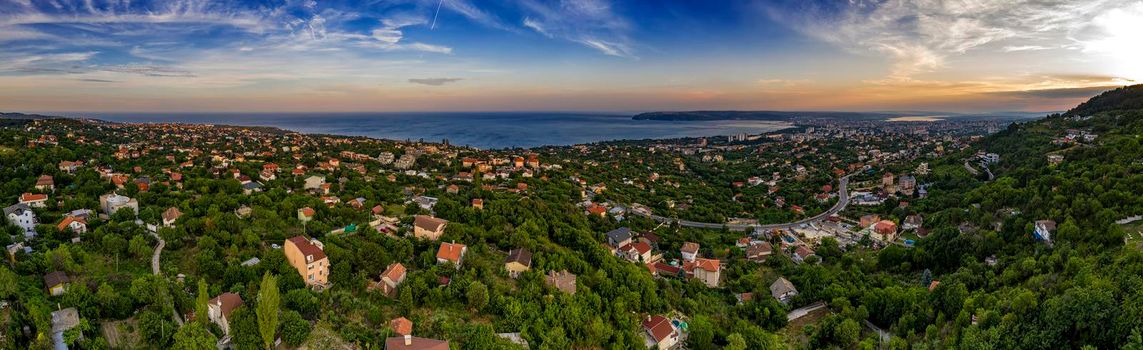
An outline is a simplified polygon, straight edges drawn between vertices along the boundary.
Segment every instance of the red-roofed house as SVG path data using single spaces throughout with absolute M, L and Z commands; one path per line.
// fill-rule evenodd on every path
M 46 206 L 46 202 L 48 198 L 47 194 L 41 194 L 23 193 L 19 199 L 19 203 L 27 205 L 29 207 L 38 208 L 42 208 Z
M 438 263 L 443 263 L 450 262 L 454 264 L 457 269 L 459 269 L 462 263 L 465 254 L 468 248 L 463 244 L 445 242 L 440 245 L 436 256 Z
M 397 334 L 401 336 L 411 335 L 413 324 L 411 321 L 404 317 L 401 317 L 391 320 L 390 325 L 393 331 Z
M 642 325 L 645 332 L 645 344 L 648 348 L 669 349 L 677 344 L 679 335 L 677 331 L 670 321 L 665 317 L 657 315 L 650 316 L 644 321 Z
M 283 250 L 291 266 L 295 267 L 308 286 L 325 286 L 328 282 L 328 277 L 330 265 L 328 259 L 323 250 L 323 246 L 320 241 L 314 240 L 308 240 L 304 237 L 300 236 L 295 236 L 285 241 Z
M 77 234 L 81 234 L 86 233 L 87 228 L 86 223 L 84 219 L 68 215 L 70 216 L 65 217 L 57 226 L 57 229 L 62 232 L 68 229 Z

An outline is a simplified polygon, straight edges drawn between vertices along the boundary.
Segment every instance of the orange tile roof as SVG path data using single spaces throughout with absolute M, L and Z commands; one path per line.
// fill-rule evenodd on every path
M 464 244 L 452 243 L 445 242 L 440 245 L 440 247 L 436 256 L 439 259 L 450 261 L 454 263 L 458 263 L 466 247 Z
M 390 321 L 391 327 L 395 333 L 403 336 L 406 335 L 410 335 L 412 331 L 413 324 L 409 319 L 402 317 L 397 318 Z

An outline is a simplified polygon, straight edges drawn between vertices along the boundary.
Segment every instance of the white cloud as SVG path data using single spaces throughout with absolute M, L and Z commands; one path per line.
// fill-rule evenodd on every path
M 918 74 L 945 68 L 949 57 L 992 47 L 998 52 L 1032 51 L 1066 47 L 1068 39 L 1088 25 L 1091 20 L 1102 14 L 1125 5 L 1128 0 L 1100 0 L 1078 1 L 1046 0 L 1011 0 L 995 1 L 961 0 L 936 1 L 932 0 L 891 0 L 887 1 L 853 0 L 846 4 L 815 5 L 795 1 L 795 5 L 787 7 L 766 7 L 772 18 L 788 23 L 808 35 L 861 54 L 886 54 L 892 59 L 891 79 L 906 80 Z
M 526 15 L 522 22 L 523 26 L 549 38 L 558 38 L 578 43 L 610 56 L 637 59 L 628 34 L 630 25 L 626 19 L 616 13 L 609 2 L 601 0 L 563 0 L 554 5 L 533 0 L 521 0 L 521 5 Z

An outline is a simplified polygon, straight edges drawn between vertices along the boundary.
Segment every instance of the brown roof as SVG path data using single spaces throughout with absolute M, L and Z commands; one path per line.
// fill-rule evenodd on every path
M 509 254 L 505 263 L 517 262 L 526 267 L 530 267 L 531 262 L 532 258 L 532 253 L 524 248 L 519 248 L 517 249 L 511 250 Z
M 400 317 L 390 321 L 391 327 L 395 333 L 403 336 L 406 335 L 410 335 L 412 331 L 413 323 L 405 317 Z
M 701 246 L 697 243 L 691 242 L 684 242 L 680 250 L 682 252 L 687 253 L 691 253 L 693 254 L 698 252 Z
M 385 350 L 392 350 L 396 349 L 403 350 L 449 350 L 449 342 L 446 340 L 440 340 L 416 337 L 409 337 L 409 345 L 406 345 L 406 337 L 391 337 L 386 339 L 385 344 Z
M 243 301 L 239 295 L 235 293 L 231 293 L 224 293 L 208 301 L 210 305 L 218 305 L 222 315 L 226 317 L 229 317 L 232 311 L 243 304 Z
M 43 175 L 37 179 L 36 186 L 42 186 L 53 185 L 54 183 L 53 177 L 49 175 Z
M 555 271 L 549 271 L 544 281 L 549 285 L 571 295 L 576 293 L 576 282 L 577 276 L 565 270 L 557 272 Z
M 459 262 L 463 251 L 465 248 L 465 244 L 451 243 L 445 242 L 440 245 L 440 247 L 436 256 L 438 259 L 442 259 L 450 261 L 455 263 Z
M 162 218 L 167 221 L 173 221 L 177 219 L 183 215 L 180 210 L 176 207 L 171 207 L 162 214 Z
M 27 202 L 45 200 L 49 197 L 45 194 L 39 194 L 25 193 L 21 195 L 20 200 L 22 202 Z
M 388 266 L 386 270 L 382 272 L 381 277 L 384 278 L 388 277 L 391 281 L 398 281 L 405 275 L 407 270 L 402 264 L 398 263 L 393 263 Z
M 55 271 L 45 275 L 43 278 L 47 288 L 51 288 L 56 286 L 62 284 L 70 282 L 70 278 L 64 272 L 60 271 Z
M 436 218 L 431 216 L 423 215 L 415 215 L 414 225 L 416 226 L 429 231 L 437 231 L 443 228 L 448 222 L 447 220 Z
M 768 242 L 763 242 L 758 244 L 754 244 L 747 247 L 746 254 L 748 258 L 752 257 L 756 257 L 764 255 L 768 255 L 772 253 L 772 245 Z
M 674 330 L 668 319 L 662 316 L 657 315 L 651 317 L 642 323 L 644 328 L 653 338 L 657 343 L 668 337 Z
M 318 261 L 326 258 L 324 251 L 313 244 L 303 236 L 297 236 L 287 239 L 287 241 L 292 242 L 304 256 L 312 256 L 313 261 Z

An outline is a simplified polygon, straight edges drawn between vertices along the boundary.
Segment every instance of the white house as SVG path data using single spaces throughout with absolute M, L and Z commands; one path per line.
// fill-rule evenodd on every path
M 36 236 L 35 226 L 37 222 L 35 214 L 28 205 L 21 203 L 4 208 L 3 213 L 9 222 L 19 227 L 23 230 L 25 237 L 30 238 Z

